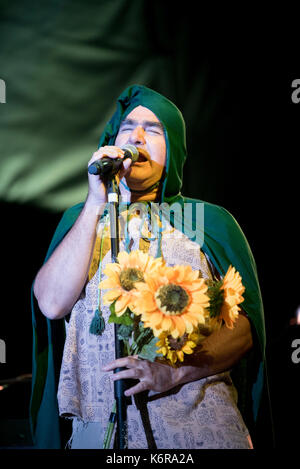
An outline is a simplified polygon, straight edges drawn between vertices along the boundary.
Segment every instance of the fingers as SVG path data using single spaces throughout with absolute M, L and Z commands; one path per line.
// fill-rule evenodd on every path
M 128 389 L 124 392 L 125 396 L 131 396 L 138 393 L 145 391 L 150 388 L 149 387 L 146 381 L 140 381 L 139 383 L 132 387 Z
M 104 371 L 111 371 L 117 368 L 127 367 L 128 368 L 136 367 L 140 362 L 137 355 L 133 355 L 135 356 L 129 356 L 117 359 L 110 363 L 106 365 L 101 369 Z
M 93 155 L 88 164 L 89 165 L 95 161 L 104 157 L 115 158 L 123 158 L 124 156 L 124 152 L 120 147 L 114 146 L 103 146 L 98 149 Z
M 120 172 L 120 179 L 121 179 L 126 175 L 130 168 L 132 164 L 132 160 L 130 158 L 126 158 L 123 162 L 123 166 Z
M 115 381 L 121 379 L 134 379 L 138 380 L 138 379 L 142 378 L 142 370 L 138 368 L 130 368 L 132 369 L 127 369 L 116 373 L 112 375 L 112 380 Z
M 123 167 L 124 171 L 127 171 L 130 167 L 132 163 L 132 159 L 130 158 L 126 158 L 123 163 Z
M 125 153 L 120 147 L 114 146 L 110 146 L 106 146 L 100 147 L 93 155 L 91 159 L 89 160 L 88 165 L 89 166 L 96 161 L 105 157 L 108 157 L 112 159 L 120 158 L 124 158 Z M 131 167 L 132 161 L 130 158 L 126 158 L 124 161 L 121 169 L 117 176 L 119 178 L 117 179 L 122 179 L 127 173 Z
M 111 379 L 114 381 L 121 379 L 132 379 L 141 380 L 138 384 L 129 389 L 125 391 L 125 396 L 130 396 L 140 392 L 144 391 L 149 388 L 148 383 L 146 379 L 143 367 L 144 367 L 144 362 L 138 359 L 138 356 L 131 356 L 118 359 L 103 367 L 102 370 L 105 371 L 111 371 L 117 368 L 122 368 L 126 367 L 126 369 L 118 372 L 112 375 Z
M 107 190 L 103 181 L 101 174 L 91 174 L 88 171 L 88 176 L 89 188 L 87 202 L 90 204 L 99 206 L 103 203 L 107 202 Z M 100 148 L 94 153 L 88 163 L 88 167 L 96 161 L 101 159 L 105 156 L 111 158 L 123 158 L 125 153 L 120 147 L 107 145 Z

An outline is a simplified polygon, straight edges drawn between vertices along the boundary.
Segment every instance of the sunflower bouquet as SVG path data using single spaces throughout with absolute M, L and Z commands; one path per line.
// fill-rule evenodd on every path
M 156 259 L 140 250 L 129 252 L 120 252 L 118 256 L 118 263 L 111 263 L 106 265 L 104 272 L 107 278 L 100 283 L 99 288 L 107 291 L 103 297 L 103 302 L 110 306 L 110 313 L 109 322 L 120 324 L 118 331 L 119 337 L 124 343 L 127 355 L 137 355 L 142 358 L 154 361 L 160 356 L 172 366 L 184 361 L 184 357 L 193 353 L 205 338 L 224 323 L 228 328 L 232 329 L 240 311 L 239 304 L 244 300 L 243 295 L 245 288 L 242 283 L 240 274 L 231 265 L 223 279 L 208 280 L 201 277 L 199 272 L 186 265 L 167 266 L 161 257 Z

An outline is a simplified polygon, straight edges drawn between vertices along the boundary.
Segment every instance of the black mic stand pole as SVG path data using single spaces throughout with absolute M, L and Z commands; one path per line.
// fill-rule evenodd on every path
M 107 179 L 107 190 L 109 206 L 110 222 L 111 252 L 111 256 L 112 262 L 117 263 L 117 258 L 119 251 L 119 226 L 118 222 L 119 200 L 118 184 L 113 174 L 112 176 Z M 124 394 L 125 388 L 126 390 L 124 379 L 114 381 L 114 391 L 116 403 L 117 417 L 117 424 L 116 435 L 117 449 L 128 449 L 127 424 L 127 406 L 126 397 Z M 115 340 L 115 359 L 122 358 L 124 355 L 124 344 L 118 337 L 118 330 L 120 326 L 119 324 L 114 324 Z M 126 368 L 118 368 L 114 370 L 115 373 L 123 370 Z

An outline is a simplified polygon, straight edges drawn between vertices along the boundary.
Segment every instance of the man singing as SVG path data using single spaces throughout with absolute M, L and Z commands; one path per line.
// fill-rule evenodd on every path
M 249 245 L 236 221 L 224 208 L 198 200 L 188 199 L 180 194 L 183 166 L 186 156 L 185 125 L 181 113 L 173 103 L 158 93 L 143 86 L 135 85 L 126 89 L 118 98 L 116 112 L 106 126 L 100 140 L 99 148 L 93 155 L 88 164 L 107 156 L 112 159 L 124 157 L 124 145 L 131 144 L 137 148 L 139 155 L 137 162 L 126 158 L 118 175 L 120 196 L 128 208 L 120 213 L 120 222 L 128 236 L 120 236 L 120 251 L 140 250 L 156 257 L 162 257 L 167 265 L 189 265 L 205 279 L 222 278 L 231 264 L 241 273 L 245 290 L 243 306 L 233 329 L 223 326 L 206 337 L 194 359 L 175 367 L 162 360 L 150 361 L 133 356 L 115 359 L 113 324 L 108 323 L 109 307 L 103 303 L 98 288 L 100 281 L 105 278 L 104 269 L 111 260 L 107 206 L 107 187 L 100 175 L 88 174 L 88 194 L 85 202 L 66 211 L 55 233 L 44 264 L 36 276 L 33 289 L 34 353 L 33 388 L 31 407 L 32 428 L 38 447 L 59 447 L 59 417 L 72 417 L 73 433 L 69 444 L 71 448 L 103 448 L 103 439 L 114 400 L 114 381 L 120 379 L 135 379 L 134 384 L 124 393 L 132 399 L 127 408 L 128 430 L 128 448 L 194 449 L 207 448 L 251 448 L 253 436 L 261 392 L 265 342 L 263 310 L 255 264 Z M 204 204 L 204 226 L 196 223 L 196 230 L 202 235 L 192 240 L 181 229 L 166 223 L 163 230 L 154 233 L 150 217 L 141 219 L 133 204 L 140 203 L 148 210 L 151 203 L 180 204 L 183 211 L 185 204 Z M 57 329 L 62 328 L 66 322 L 66 338 L 62 356 L 58 359 Z M 102 315 L 103 329 L 99 335 L 91 334 L 91 326 L 95 313 Z M 120 367 L 125 368 L 117 373 L 111 371 Z M 39 337 L 43 334 L 43 348 Z

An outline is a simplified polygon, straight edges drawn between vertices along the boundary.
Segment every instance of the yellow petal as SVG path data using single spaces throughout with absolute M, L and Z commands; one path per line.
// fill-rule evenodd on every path
M 173 323 L 172 322 L 171 318 L 166 316 L 164 316 L 161 323 L 161 327 L 162 329 L 167 331 L 171 328 Z
M 117 263 L 108 263 L 103 270 L 103 273 L 108 276 L 109 274 L 114 273 L 119 273 L 121 272 L 121 268 L 119 264 Z
M 114 279 L 111 277 L 100 282 L 99 287 L 99 288 L 103 290 L 113 288 L 120 285 L 119 279 Z
M 122 313 L 124 309 L 126 309 L 130 301 L 130 296 L 128 295 L 123 295 L 116 301 L 115 306 L 115 311 L 117 315 L 122 311 Z
M 186 332 L 188 333 L 192 333 L 192 332 L 194 329 L 193 323 L 192 325 L 189 321 L 185 320 L 186 328 Z
M 123 267 L 128 265 L 127 264 L 129 259 L 129 254 L 125 251 L 120 251 L 118 255 L 118 260 L 119 264 Z
M 154 312 L 155 313 L 147 314 L 142 314 L 142 319 L 143 321 L 145 317 L 145 321 L 147 321 L 150 325 L 151 328 L 156 328 L 157 330 L 160 326 L 161 320 L 162 320 L 162 316 L 160 313 Z
M 113 289 L 115 290 L 110 290 L 102 297 L 104 305 L 105 304 L 109 304 L 111 303 L 119 297 L 120 295 L 121 294 L 119 289 Z
M 173 325 L 174 329 L 175 327 L 178 333 L 177 337 L 179 336 L 183 336 L 186 330 L 186 327 L 185 322 L 182 317 L 178 316 L 179 317 L 172 317 Z

